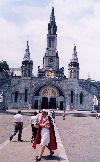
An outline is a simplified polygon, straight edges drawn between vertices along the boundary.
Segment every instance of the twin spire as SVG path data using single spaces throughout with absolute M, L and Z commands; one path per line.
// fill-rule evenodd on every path
M 23 57 L 24 61 L 30 61 L 30 55 L 28 42 L 27 40 L 26 51 L 25 49 L 24 59 Z

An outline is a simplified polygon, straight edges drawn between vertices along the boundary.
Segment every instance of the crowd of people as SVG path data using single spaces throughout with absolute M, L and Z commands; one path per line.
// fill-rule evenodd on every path
M 39 161 L 40 161 L 44 152 L 46 146 L 48 148 L 50 152 L 50 156 L 52 156 L 54 154 L 54 150 L 58 149 L 57 148 L 56 138 L 55 133 L 54 127 L 55 119 L 55 113 L 54 111 L 50 112 L 48 110 L 44 109 L 43 109 L 41 113 L 39 110 L 39 114 L 37 111 L 34 111 L 32 115 L 30 120 L 32 131 L 32 136 L 31 138 L 32 146 L 35 150 L 38 143 L 41 147 L 40 151 L 39 156 L 36 157 L 36 160 Z M 19 112 L 15 115 L 13 120 L 15 127 L 14 133 L 10 136 L 10 142 L 16 134 L 17 132 L 18 134 L 18 141 L 22 142 L 23 140 L 21 139 L 22 135 L 23 123 L 23 117 L 21 113 L 21 111 L 17 111 Z

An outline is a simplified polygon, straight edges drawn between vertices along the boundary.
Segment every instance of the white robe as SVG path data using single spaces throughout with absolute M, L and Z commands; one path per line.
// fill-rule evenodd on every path
M 44 122 L 46 123 L 46 127 L 43 127 L 41 131 L 41 145 L 44 146 L 48 146 L 48 145 L 50 142 L 50 135 L 49 122 L 47 119 L 48 118 L 43 118 L 43 123 L 46 119 L 48 121 Z

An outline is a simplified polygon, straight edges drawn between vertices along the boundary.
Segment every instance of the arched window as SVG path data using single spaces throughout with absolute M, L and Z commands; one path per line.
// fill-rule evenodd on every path
M 73 103 L 73 91 L 71 89 L 71 103 Z
M 70 78 L 72 78 L 72 69 L 70 72 Z
M 31 77 L 30 73 L 30 69 L 28 69 L 28 77 Z
M 15 100 L 13 101 L 18 102 L 18 91 L 16 91 L 15 94 Z
M 11 103 L 13 100 L 13 94 L 11 94 Z
M 27 95 L 28 89 L 25 89 L 25 102 L 27 102 Z
M 49 47 L 51 47 L 51 39 L 49 39 Z
M 80 104 L 83 104 L 83 93 L 81 91 L 80 96 Z

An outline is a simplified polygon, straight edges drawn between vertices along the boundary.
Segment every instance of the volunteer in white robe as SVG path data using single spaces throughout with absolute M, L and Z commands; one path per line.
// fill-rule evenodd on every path
M 50 142 L 50 128 L 49 130 L 50 125 L 48 120 L 48 116 L 44 117 L 43 118 L 43 122 L 42 120 L 41 126 L 44 125 L 44 127 L 42 127 L 41 134 L 41 145 L 44 146 L 48 146 L 48 145 Z

